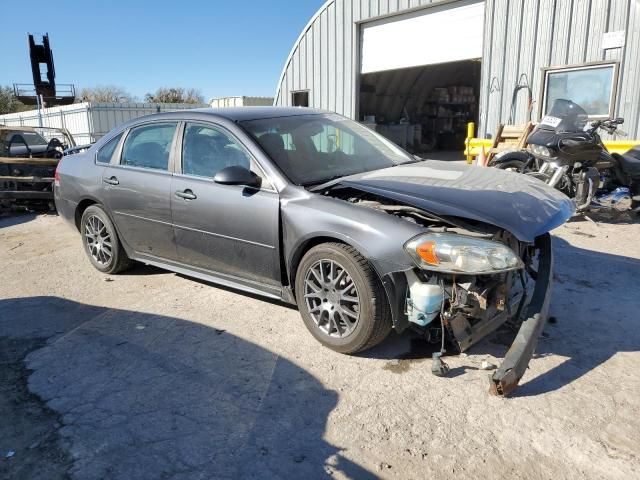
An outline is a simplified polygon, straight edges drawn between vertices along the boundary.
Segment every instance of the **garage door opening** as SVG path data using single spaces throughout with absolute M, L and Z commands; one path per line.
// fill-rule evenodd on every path
M 462 159 L 467 123 L 478 119 L 484 15 L 484 2 L 476 0 L 462 0 L 438 6 L 431 6 L 408 13 L 363 23 L 360 30 L 361 50 L 359 105 L 359 119 L 412 153 L 419 154 L 429 153 L 430 158 L 447 158 L 449 150 Z
M 477 59 L 364 74 L 360 77 L 359 120 L 412 153 L 420 155 L 429 153 L 429 158 L 454 159 L 463 159 L 462 155 L 468 122 L 478 122 L 478 103 L 481 74 L 481 61 Z

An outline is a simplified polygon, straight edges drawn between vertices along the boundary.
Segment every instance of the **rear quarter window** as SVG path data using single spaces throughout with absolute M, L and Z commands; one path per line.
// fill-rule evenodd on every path
M 108 142 L 99 149 L 95 160 L 99 163 L 110 163 L 113 156 L 115 150 L 123 134 L 121 133 L 115 137 Z

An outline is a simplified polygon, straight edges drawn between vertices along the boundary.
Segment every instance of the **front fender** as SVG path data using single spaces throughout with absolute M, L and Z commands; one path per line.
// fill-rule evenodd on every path
M 282 244 L 281 249 L 288 282 L 293 286 L 297 265 L 304 254 L 312 246 L 325 241 L 338 241 L 349 245 L 358 250 L 371 264 L 383 284 L 391 307 L 394 326 L 400 329 L 406 327 L 403 314 L 404 296 L 406 292 L 406 280 L 403 272 L 414 267 L 413 261 L 404 250 L 404 244 L 411 238 L 425 231 L 423 227 L 370 208 L 354 205 L 346 201 L 300 191 L 291 191 L 282 193 L 281 200 Z
M 409 239 L 425 231 L 423 227 L 373 209 L 352 204 L 346 201 L 298 190 L 284 193 L 281 197 L 282 249 L 289 278 L 295 268 L 295 260 L 304 250 L 304 246 L 316 238 L 334 239 L 351 245 L 369 260 L 380 277 L 392 272 L 412 268 L 413 262 L 403 247 Z
M 534 158 L 529 152 L 521 150 L 516 150 L 512 151 L 508 151 L 499 156 L 495 156 L 491 159 L 490 166 L 497 167 L 507 162 L 515 160 L 523 162 L 528 162 Z

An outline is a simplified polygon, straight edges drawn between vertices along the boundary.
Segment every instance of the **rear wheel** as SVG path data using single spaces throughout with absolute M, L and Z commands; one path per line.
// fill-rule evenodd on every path
M 328 243 L 314 247 L 303 257 L 297 270 L 296 283 L 296 296 L 299 309 L 306 327 L 319 342 L 336 351 L 343 353 L 353 353 L 373 347 L 385 339 L 391 329 L 391 318 L 389 306 L 381 283 L 369 262 L 352 247 L 336 243 Z
M 90 205 L 83 213 L 81 221 L 81 230 L 83 245 L 86 252 L 93 266 L 100 271 L 104 273 L 113 274 L 123 271 L 130 267 L 133 262 L 127 256 L 119 240 L 114 226 L 108 216 L 100 206 L 96 205 Z

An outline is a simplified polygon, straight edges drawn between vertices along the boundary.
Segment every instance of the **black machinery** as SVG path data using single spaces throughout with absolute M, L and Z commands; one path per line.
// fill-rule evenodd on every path
M 55 70 L 52 49 L 51 51 L 48 34 L 42 35 L 41 43 L 36 43 L 33 33 L 28 35 L 30 57 L 33 80 L 33 84 L 14 84 L 14 94 L 19 101 L 26 105 L 37 105 L 40 107 L 47 107 L 72 104 L 75 100 L 75 88 L 73 84 L 56 85 L 55 78 Z

